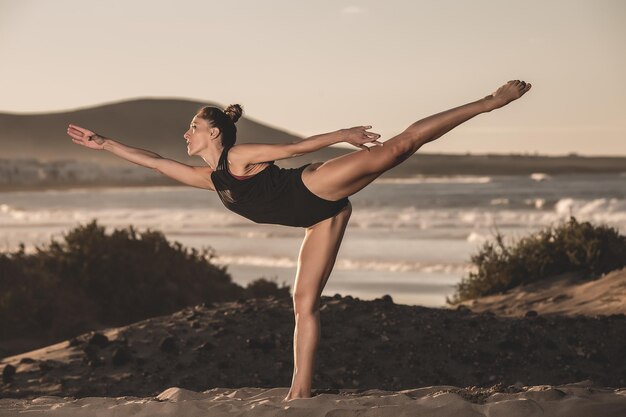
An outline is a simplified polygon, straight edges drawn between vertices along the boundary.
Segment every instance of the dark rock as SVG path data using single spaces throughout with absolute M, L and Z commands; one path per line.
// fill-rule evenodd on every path
M 121 346 L 116 348 L 113 354 L 112 359 L 112 364 L 115 366 L 122 366 L 132 361 L 132 353 L 130 349 L 125 346 Z
M 46 360 L 48 361 L 43 361 L 39 363 L 39 368 L 41 373 L 46 373 L 55 368 L 56 366 L 56 364 L 52 361 Z
M 87 345 L 82 349 L 88 359 L 90 359 L 96 356 L 97 356 L 98 351 L 98 347 L 95 345 Z
M 176 338 L 172 336 L 166 336 L 160 343 L 160 350 L 167 353 L 176 353 L 178 349 L 177 342 Z
M 75 337 L 69 340 L 69 346 L 72 347 L 80 346 L 81 345 L 85 342 Z
M 37 362 L 33 359 L 28 357 L 25 357 L 20 360 L 20 363 L 32 363 Z
M 471 310 L 465 305 L 461 304 L 456 307 L 456 311 L 464 313 L 469 313 Z
M 388 294 L 386 294 L 381 297 L 381 300 L 387 303 L 394 304 L 392 297 Z
M 199 346 L 193 349 L 196 351 L 209 351 L 214 349 L 215 347 L 215 345 L 209 342 L 204 342 Z
M 103 358 L 99 356 L 97 356 L 90 358 L 88 361 L 88 365 L 93 368 L 99 367 L 105 365 L 105 363 L 104 358 Z
M 341 300 L 342 298 L 341 294 L 337 293 L 332 297 L 332 299 L 337 300 Z
M 537 317 L 538 315 L 537 311 L 533 310 L 530 310 L 525 313 L 525 317 L 529 318 L 532 317 Z
M 186 318 L 187 321 L 191 321 L 197 318 L 200 314 L 199 315 L 197 311 L 194 311 L 188 316 Z
M 108 346 L 109 342 L 108 338 L 104 335 L 100 333 L 96 332 L 89 338 L 88 343 L 90 345 L 99 346 L 97 347 L 103 348 L 107 346 Z
M 201 323 L 198 321 L 196 320 L 192 322 L 191 325 L 192 328 L 197 329 L 201 327 Z
M 4 383 L 8 383 L 13 381 L 13 378 L 16 373 L 16 367 L 10 364 L 7 364 L 4 368 L 2 374 L 2 379 Z

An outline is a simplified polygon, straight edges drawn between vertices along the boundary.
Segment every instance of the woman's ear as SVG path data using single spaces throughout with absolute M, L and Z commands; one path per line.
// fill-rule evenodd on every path
M 220 137 L 220 132 L 219 128 L 215 127 L 211 127 L 209 130 L 211 140 L 214 140 Z

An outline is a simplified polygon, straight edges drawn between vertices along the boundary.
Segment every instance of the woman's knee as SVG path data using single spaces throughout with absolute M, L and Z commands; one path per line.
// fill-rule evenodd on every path
M 296 317 L 308 316 L 313 315 L 319 314 L 320 310 L 320 299 L 318 296 L 316 299 L 312 298 L 310 294 L 301 294 L 294 290 L 293 299 L 294 313 Z

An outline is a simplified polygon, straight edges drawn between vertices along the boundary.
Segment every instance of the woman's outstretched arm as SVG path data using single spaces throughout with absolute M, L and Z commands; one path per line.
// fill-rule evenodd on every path
M 105 137 L 89 130 L 75 125 L 69 124 L 67 131 L 73 142 L 91 149 L 100 150 L 106 150 L 121 158 L 134 163 L 154 170 L 187 185 L 199 188 L 215 190 L 210 176 L 213 170 L 209 167 L 202 167 L 190 166 L 168 158 L 164 158 L 158 154 L 148 150 L 132 147 L 110 138 Z
M 295 157 L 321 149 L 340 142 L 346 142 L 364 149 L 369 149 L 363 144 L 368 143 L 372 143 L 376 145 L 383 145 L 376 140 L 381 137 L 379 134 L 366 131 L 372 126 L 361 126 L 348 129 L 341 129 L 333 132 L 316 135 L 294 142 L 286 144 L 246 144 L 236 145 L 228 155 L 234 157 L 243 163 L 250 164 L 283 159 Z

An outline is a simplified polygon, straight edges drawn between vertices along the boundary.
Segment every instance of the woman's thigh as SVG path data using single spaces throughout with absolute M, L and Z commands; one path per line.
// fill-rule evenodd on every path
M 306 229 L 305 237 L 300 249 L 293 295 L 294 301 L 295 313 L 302 312 L 307 312 L 311 313 L 319 310 L 319 301 L 322 292 L 333 268 L 352 209 L 351 202 L 333 217 L 325 220 L 311 227 Z
M 397 165 L 409 156 L 408 150 L 414 135 L 410 131 L 406 131 L 385 142 L 384 146 L 374 146 L 367 150 L 360 150 L 334 158 L 322 163 L 315 163 L 308 166 L 302 173 L 302 181 L 309 190 L 321 198 L 334 201 L 350 196 L 362 189 L 383 173 Z

